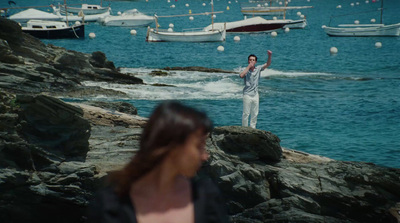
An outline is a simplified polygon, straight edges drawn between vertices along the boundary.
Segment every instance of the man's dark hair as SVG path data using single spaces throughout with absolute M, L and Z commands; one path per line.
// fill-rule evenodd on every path
M 248 61 L 250 58 L 251 57 L 255 57 L 256 62 L 257 60 L 257 56 L 256 56 L 253 54 L 252 54 L 248 56 Z

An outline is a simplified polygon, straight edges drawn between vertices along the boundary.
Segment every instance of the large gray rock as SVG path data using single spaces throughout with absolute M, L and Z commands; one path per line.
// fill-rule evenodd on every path
M 16 102 L 20 108 L 19 116 L 20 122 L 20 126 L 19 130 L 24 139 L 30 144 L 34 145 L 44 150 L 43 153 L 50 153 L 58 157 L 63 160 L 84 160 L 89 149 L 90 124 L 87 120 L 83 119 L 83 110 L 65 103 L 58 99 L 43 95 L 39 95 L 35 97 L 24 95 L 17 95 Z
M 92 191 L 96 190 L 96 185 L 100 185 L 95 176 L 97 172 L 95 166 L 83 162 L 89 147 L 88 140 L 90 133 L 90 126 L 88 121 L 82 118 L 83 112 L 78 108 L 68 105 L 57 99 L 42 95 L 36 97 L 26 96 L 16 96 L 0 92 L 0 218 L 2 222 L 80 222 L 84 220 L 85 209 L 92 194 Z
M 228 208 L 234 222 L 389 222 L 396 222 L 394 216 L 388 211 L 400 201 L 400 169 L 380 167 L 370 164 L 358 162 L 343 162 L 296 151 L 284 150 L 282 159 L 278 162 L 273 162 L 263 159 L 255 159 L 256 154 L 261 154 L 261 150 L 271 151 L 271 145 L 279 146 L 277 137 L 268 132 L 260 133 L 256 130 L 240 127 L 222 127 L 215 130 L 208 145 L 211 156 L 201 173 L 211 176 L 219 186 L 227 201 Z M 254 144 L 254 150 L 250 147 L 247 139 L 240 139 L 240 135 L 244 138 L 248 137 L 248 133 L 254 136 L 251 141 L 268 141 L 262 146 Z M 243 158 L 240 147 L 245 155 L 246 160 Z M 265 138 L 264 134 L 271 136 Z
M 132 84 L 143 84 L 142 80 L 132 75 L 124 74 L 119 72 L 111 61 L 108 61 L 104 53 L 100 52 L 95 52 L 91 54 L 87 54 L 69 50 L 49 44 L 46 45 L 36 38 L 28 34 L 23 33 L 20 26 L 15 22 L 11 20 L 0 18 L 0 87 L 10 92 L 15 93 L 68 92 L 83 88 L 82 81 L 112 81 L 113 83 Z
M 248 127 L 230 126 L 226 127 L 219 127 L 214 129 L 212 136 L 213 140 L 219 148 L 221 148 L 227 153 L 231 154 L 238 155 L 241 160 L 246 161 L 252 161 L 259 160 L 275 162 L 280 160 L 282 155 L 282 150 L 279 143 L 280 139 L 275 135 L 270 132 L 266 132 Z

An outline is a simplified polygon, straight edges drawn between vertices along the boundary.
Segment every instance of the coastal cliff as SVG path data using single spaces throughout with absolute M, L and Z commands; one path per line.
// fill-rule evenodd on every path
M 20 27 L 15 21 L 0 18 L 0 87 L 10 92 L 19 93 L 38 93 L 45 92 L 67 96 L 85 95 L 92 94 L 122 94 L 124 93 L 92 87 L 85 87 L 81 82 L 88 81 L 98 81 L 128 84 L 143 84 L 142 80 L 131 75 L 124 74 L 119 72 L 111 61 L 108 61 L 104 53 L 98 51 L 91 54 L 86 54 L 74 51 L 67 50 L 50 44 L 46 45 L 38 39 L 22 32 Z
M 122 94 L 124 93 L 83 86 L 82 81 L 110 81 L 128 84 L 145 84 L 133 75 L 121 74 L 103 53 L 84 54 L 49 45 L 21 32 L 16 23 L 1 18 L 0 23 L 0 192 L 0 219 L 5 222 L 85 222 L 85 210 L 95 191 L 101 186 L 108 172 L 122 167 L 137 151 L 141 132 L 147 118 L 137 116 L 137 110 L 132 105 L 120 103 L 101 103 L 83 104 L 67 103 L 57 99 L 57 95 L 71 95 Z M 207 141 L 207 149 L 210 153 L 210 158 L 198 174 L 208 176 L 217 184 L 224 196 L 232 222 L 397 222 L 395 210 L 399 208 L 400 196 L 400 169 L 382 167 L 367 163 L 338 161 L 280 147 L 279 137 L 270 132 L 235 126 L 216 127 Z

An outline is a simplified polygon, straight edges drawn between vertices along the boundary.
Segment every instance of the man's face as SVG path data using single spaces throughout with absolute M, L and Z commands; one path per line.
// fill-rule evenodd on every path
M 253 67 L 256 63 L 257 62 L 255 57 L 251 56 L 250 58 L 249 56 L 248 63 L 253 65 Z

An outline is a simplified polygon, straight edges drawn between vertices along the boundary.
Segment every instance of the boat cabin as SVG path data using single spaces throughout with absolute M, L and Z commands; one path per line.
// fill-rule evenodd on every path
M 53 21 L 34 20 L 28 20 L 26 28 L 29 29 L 44 29 L 42 30 L 49 29 L 56 29 L 67 28 L 67 26 L 65 22 Z
M 96 5 L 82 4 L 82 9 L 100 9 L 103 8 L 99 5 Z

